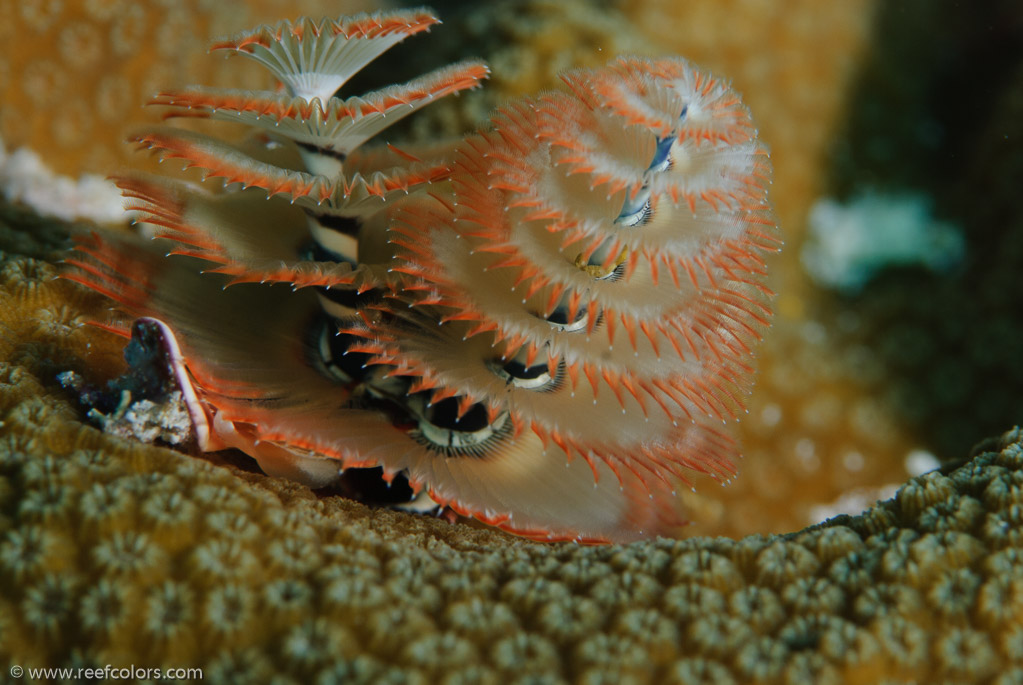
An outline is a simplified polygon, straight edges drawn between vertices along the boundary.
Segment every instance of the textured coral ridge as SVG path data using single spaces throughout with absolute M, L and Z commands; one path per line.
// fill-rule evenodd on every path
M 585 683 L 1017 683 L 1023 676 L 1023 444 L 1016 430 L 952 474 L 933 473 L 911 480 L 896 497 L 863 514 L 788 536 L 648 541 L 604 547 L 535 543 L 428 518 L 377 510 L 338 498 L 316 500 L 304 486 L 218 467 L 196 458 L 107 436 L 78 422 L 68 404 L 52 394 L 30 370 L 41 361 L 26 359 L 27 367 L 4 360 L 0 368 L 0 666 L 137 664 L 203 668 L 205 682 L 425 683 L 504 682 Z M 15 312 L 33 308 L 32 299 L 56 294 L 48 268 L 22 264 L 4 272 Z
M 129 240 L 96 237 L 82 244 L 70 277 L 112 297 L 132 315 L 158 318 L 173 332 L 194 385 L 201 448 L 238 447 L 257 458 L 265 471 L 318 485 L 348 467 L 382 466 L 388 480 L 399 473 L 437 502 L 515 533 L 551 539 L 622 540 L 674 532 L 681 523 L 676 493 L 695 474 L 728 477 L 736 449 L 726 424 L 741 414 L 751 382 L 753 346 L 770 320 L 764 256 L 779 245 L 766 194 L 771 169 L 745 108 L 729 87 L 678 59 L 620 58 L 604 69 L 566 74 L 569 91 L 521 101 L 498 111 L 484 131 L 452 145 L 360 147 L 393 121 L 448 93 L 474 87 L 487 73 L 485 65 L 469 60 L 360 97 L 333 97 L 350 76 L 391 45 L 437 22 L 422 10 L 262 26 L 213 45 L 255 59 L 275 73 L 285 91 L 257 92 L 196 87 L 160 94 L 154 102 L 171 108 L 170 116 L 197 116 L 247 123 L 260 135 L 240 148 L 197 133 L 163 127 L 140 135 L 138 143 L 226 181 L 220 193 L 182 182 L 133 175 L 119 182 L 131 204 L 180 257 L 165 259 Z M 201 276 L 194 258 L 208 262 Z

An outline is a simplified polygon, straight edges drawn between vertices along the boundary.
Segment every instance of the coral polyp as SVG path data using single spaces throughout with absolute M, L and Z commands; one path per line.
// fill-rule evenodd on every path
M 82 240 L 67 276 L 113 298 L 125 314 L 105 325 L 127 336 L 133 319 L 145 318 L 160 331 L 202 450 L 236 447 L 256 458 L 265 472 L 323 486 L 350 468 L 381 468 L 384 480 L 407 479 L 418 508 L 439 505 L 515 533 L 545 539 L 617 541 L 677 532 L 684 519 L 676 494 L 700 473 L 719 480 L 732 476 L 737 448 L 729 427 L 742 412 L 753 378 L 753 349 L 771 320 L 765 258 L 780 245 L 767 197 L 771 166 L 744 105 L 726 84 L 680 59 L 618 58 L 602 69 L 568 72 L 565 90 L 511 103 L 463 140 L 398 146 L 371 143 L 388 125 L 441 97 L 475 87 L 489 73 L 483 62 L 467 61 L 362 96 L 336 96 L 351 76 L 395 43 L 437 22 L 431 13 L 420 10 L 279 23 L 215 42 L 214 48 L 254 59 L 273 71 L 283 89 L 263 92 L 196 87 L 160 93 L 153 101 L 169 114 L 247 123 L 255 133 L 238 144 L 170 127 L 151 128 L 134 138 L 141 145 L 222 181 L 211 190 L 191 182 L 136 174 L 118 180 L 130 208 L 153 229 L 157 241 L 99 234 Z

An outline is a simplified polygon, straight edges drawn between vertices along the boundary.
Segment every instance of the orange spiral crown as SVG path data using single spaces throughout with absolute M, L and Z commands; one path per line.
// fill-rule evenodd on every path
M 565 74 L 568 90 L 514 103 L 497 112 L 483 129 L 459 142 L 404 148 L 362 146 L 397 119 L 445 95 L 474 87 L 487 75 L 487 66 L 471 60 L 362 97 L 334 97 L 351 75 L 396 42 L 436 23 L 432 14 L 419 9 L 322 21 L 284 22 L 217 42 L 214 47 L 259 60 L 276 74 L 286 93 L 192 88 L 155 97 L 172 114 L 246 122 L 259 134 L 240 146 L 164 126 L 141 134 L 136 142 L 225 181 L 218 191 L 164 178 L 128 176 L 118 183 L 142 221 L 155 226 L 169 258 L 132 240 L 97 237 L 81 245 L 71 277 L 111 296 L 133 317 L 151 318 L 180 349 L 179 376 L 188 378 L 201 448 L 238 447 L 255 457 L 266 472 L 320 485 L 352 467 L 381 467 L 385 480 L 404 477 L 422 500 L 533 538 L 605 541 L 675 533 L 682 520 L 677 494 L 695 472 L 730 478 L 736 449 L 728 425 L 742 413 L 753 375 L 753 348 L 770 321 L 765 256 L 780 245 L 766 196 L 772 168 L 744 106 L 729 87 L 678 59 L 619 58 L 603 69 Z

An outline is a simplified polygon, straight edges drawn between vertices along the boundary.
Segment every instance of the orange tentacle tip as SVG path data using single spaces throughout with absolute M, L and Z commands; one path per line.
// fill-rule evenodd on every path
M 566 73 L 567 90 L 509 104 L 462 140 L 391 146 L 378 135 L 394 121 L 432 101 L 475 87 L 490 73 L 483 62 L 466 61 L 378 91 L 342 99 L 333 95 L 352 75 L 393 45 L 439 21 L 428 10 L 400 10 L 316 21 L 303 19 L 264 26 L 213 43 L 261 63 L 283 83 L 279 93 L 197 87 L 159 93 L 153 104 L 251 126 L 257 134 L 239 145 L 172 127 L 153 128 L 133 141 L 223 180 L 209 191 L 189 182 L 124 174 L 117 180 L 128 205 L 159 240 L 87 238 L 68 261 L 66 277 L 107 296 L 138 321 L 133 333 L 155 339 L 168 375 L 183 396 L 199 449 L 240 448 L 267 472 L 366 501 L 453 520 L 457 514 L 537 540 L 606 543 L 681 533 L 684 491 L 702 477 L 729 475 L 737 447 L 730 433 L 750 387 L 755 347 L 771 317 L 767 258 L 781 243 L 769 206 L 770 166 L 744 104 L 726 83 L 677 58 L 620 57 L 604 68 Z M 124 335 L 123 323 L 100 324 Z

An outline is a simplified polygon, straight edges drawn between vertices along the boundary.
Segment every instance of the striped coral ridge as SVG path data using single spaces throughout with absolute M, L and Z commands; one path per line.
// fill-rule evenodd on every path
M 357 172 L 348 177 L 333 178 L 317 174 L 287 169 L 255 159 L 233 146 L 203 134 L 177 129 L 153 129 L 134 138 L 141 149 L 152 149 L 165 159 L 182 159 L 186 168 L 202 169 L 208 177 L 221 178 L 228 184 L 238 183 L 245 187 L 262 188 L 270 197 L 279 194 L 308 206 L 317 206 L 327 203 L 338 206 L 350 205 L 367 196 L 383 197 L 396 191 L 406 195 L 415 186 L 445 179 L 450 171 L 444 163 L 427 166 L 389 169 L 386 174 L 378 171 L 363 175 Z
M 304 260 L 297 256 L 309 239 L 302 213 L 298 208 L 281 203 L 253 202 L 253 195 L 262 196 L 260 189 L 228 194 L 211 193 L 184 183 L 169 183 L 163 179 L 137 175 L 127 175 L 115 179 L 125 198 L 126 209 L 133 212 L 136 220 L 156 227 L 153 237 L 175 242 L 167 250 L 168 254 L 187 256 L 211 262 L 203 271 L 230 275 L 230 285 L 247 282 L 272 283 L 287 283 L 294 287 L 343 287 L 365 288 L 380 284 L 369 268 L 354 268 L 348 263 Z
M 390 113 L 400 107 L 409 107 L 421 102 L 476 87 L 489 73 L 488 67 L 477 61 L 469 61 L 449 66 L 413 80 L 406 84 L 385 89 L 366 96 L 345 99 L 331 98 L 327 103 L 284 95 L 276 92 L 263 92 L 195 87 L 174 91 L 161 91 L 148 104 L 187 109 L 201 109 L 194 114 L 209 116 L 221 110 L 234 114 L 245 113 L 260 117 L 270 117 L 271 125 L 278 126 L 283 119 L 291 119 L 304 122 L 311 119 L 332 120 L 352 119 L 369 115 Z M 167 113 L 167 117 L 183 115 L 180 111 Z M 238 121 L 234 115 L 227 120 Z
M 411 11 L 380 12 L 336 19 L 327 18 L 317 22 L 304 18 L 295 23 L 284 21 L 272 27 L 264 26 L 251 31 L 242 32 L 231 38 L 214 42 L 210 47 L 211 51 L 228 49 L 251 51 L 254 44 L 264 47 L 280 43 L 288 37 L 298 40 L 324 35 L 350 38 L 373 39 L 397 34 L 403 37 L 412 35 L 428 29 L 440 21 L 428 11 Z
M 382 53 L 407 37 L 427 30 L 439 21 L 431 13 L 420 10 L 399 10 L 331 19 L 323 19 L 319 23 L 304 17 L 295 22 L 284 21 L 272 26 L 265 26 L 213 43 L 211 51 L 228 50 L 243 54 L 258 61 L 271 70 L 292 94 L 311 100 L 317 97 L 324 103 L 355 73 Z
M 333 155 L 343 158 L 388 126 L 442 97 L 476 87 L 490 72 L 484 63 L 471 60 L 439 69 L 403 84 L 394 85 L 362 96 L 354 96 L 344 99 L 333 97 L 323 101 L 271 91 L 251 91 L 194 87 L 178 91 L 166 91 L 157 95 L 150 103 L 171 108 L 164 118 L 185 116 L 211 118 L 256 126 L 274 135 L 283 135 L 303 144 L 328 151 Z

